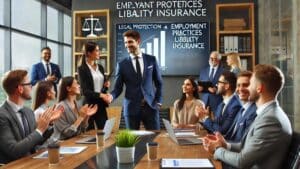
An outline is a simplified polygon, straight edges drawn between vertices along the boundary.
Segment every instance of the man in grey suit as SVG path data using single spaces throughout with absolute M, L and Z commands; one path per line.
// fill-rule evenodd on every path
M 0 163 L 7 163 L 27 155 L 34 151 L 36 145 L 41 144 L 45 140 L 43 134 L 47 129 L 50 122 L 58 118 L 63 110 L 57 111 L 53 111 L 54 107 L 49 108 L 41 115 L 36 123 L 34 115 L 32 110 L 23 106 L 25 101 L 31 99 L 30 92 L 31 94 L 31 84 L 28 75 L 27 71 L 23 70 L 14 70 L 5 74 L 2 81 L 2 86 L 8 96 L 7 99 L 0 108 Z
M 271 169 L 277 169 L 282 168 L 283 161 L 286 156 L 291 139 L 292 134 L 292 130 L 290 122 L 288 118 L 279 105 L 277 101 L 277 96 L 284 84 L 284 78 L 282 72 L 274 66 L 270 65 L 257 65 L 254 70 L 254 74 L 251 77 L 249 89 L 250 93 L 249 100 L 255 102 L 257 106 L 257 116 L 252 125 L 250 126 L 248 134 L 244 137 L 240 143 L 227 143 L 220 133 L 216 133 L 214 139 L 208 136 L 204 138 L 204 145 L 205 149 L 213 154 L 215 159 L 221 160 L 225 163 L 238 168 L 248 168 Z

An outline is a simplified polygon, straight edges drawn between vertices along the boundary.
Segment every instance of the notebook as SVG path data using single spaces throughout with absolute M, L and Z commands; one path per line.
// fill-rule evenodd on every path
M 169 121 L 165 119 L 162 119 L 166 129 L 171 139 L 176 143 L 180 145 L 191 145 L 202 144 L 202 140 L 198 138 L 188 137 L 183 137 L 177 138 L 175 134 L 174 130 L 171 125 Z
M 112 118 L 108 120 L 106 120 L 105 125 L 103 130 L 104 132 L 104 140 L 107 140 L 110 136 L 114 126 L 115 122 L 115 119 L 117 118 Z M 88 136 L 86 137 L 85 137 L 76 141 L 76 143 L 81 144 L 91 144 L 96 143 L 96 137 L 94 136 Z M 98 129 L 96 124 L 94 123 L 95 129 L 97 133 L 97 131 Z

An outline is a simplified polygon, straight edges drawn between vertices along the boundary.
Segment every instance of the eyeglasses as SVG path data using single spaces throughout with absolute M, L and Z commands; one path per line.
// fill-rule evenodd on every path
M 30 85 L 28 86 L 32 86 L 32 85 L 29 81 L 28 83 L 22 83 L 19 85 L 25 86 Z
M 222 81 L 218 81 L 218 85 L 219 83 L 226 84 L 229 82 Z
M 210 57 L 210 60 L 214 61 L 218 61 L 218 58 L 214 58 Z

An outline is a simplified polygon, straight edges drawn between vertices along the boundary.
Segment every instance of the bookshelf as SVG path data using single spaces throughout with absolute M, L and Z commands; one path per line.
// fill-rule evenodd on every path
M 255 33 L 254 10 L 254 3 L 228 3 L 224 4 L 216 4 L 216 43 L 217 49 L 223 57 L 221 61 L 226 62 L 226 57 L 228 53 L 234 52 L 239 54 L 241 61 L 243 69 L 252 70 L 255 64 L 256 53 L 255 44 Z
M 103 66 L 105 70 L 105 74 L 110 74 L 110 24 L 109 26 L 110 20 L 109 11 L 107 8 L 102 10 L 88 10 L 74 11 L 73 14 L 73 65 L 72 72 L 75 77 L 77 77 L 77 68 L 81 63 L 81 59 L 83 54 L 84 48 L 84 44 L 89 41 L 94 41 L 99 45 L 100 49 L 100 58 L 97 62 Z

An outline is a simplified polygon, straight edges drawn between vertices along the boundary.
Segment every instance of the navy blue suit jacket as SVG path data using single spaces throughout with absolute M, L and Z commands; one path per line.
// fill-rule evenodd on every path
M 211 111 L 215 112 L 217 108 L 217 106 L 221 103 L 223 99 L 221 95 L 209 93 L 202 93 L 202 98 L 201 98 L 204 103 L 206 107 L 209 106 L 211 110 Z M 208 66 L 202 70 L 201 71 L 199 76 L 199 80 L 202 81 L 209 81 L 209 76 L 210 66 Z M 218 68 L 215 73 L 214 77 L 212 81 L 213 86 L 216 86 L 217 82 L 218 82 L 219 78 L 223 72 L 224 70 L 222 66 L 220 65 L 219 64 Z
M 208 118 L 204 121 L 203 126 L 205 128 L 210 132 L 214 132 L 218 131 L 223 134 L 225 134 L 231 126 L 235 119 L 236 115 L 240 109 L 241 108 L 241 104 L 238 97 L 234 94 L 233 96 L 225 108 L 223 115 L 222 114 L 222 103 L 218 106 L 217 111 L 213 114 L 215 114 L 214 120 Z
M 241 109 L 236 116 L 236 118 L 233 124 L 226 134 L 225 139 L 232 142 L 240 142 L 244 135 L 246 135 L 248 131 L 248 129 L 256 117 L 256 110 L 257 108 L 255 103 L 252 103 L 244 113 L 243 117 L 242 114 L 242 107 Z M 238 125 L 235 132 L 234 131 L 236 124 Z
M 122 93 L 124 84 L 126 86 L 125 93 L 125 97 L 123 101 L 123 107 L 124 115 L 137 115 L 139 112 L 142 99 L 144 99 L 147 103 L 153 110 L 153 112 L 158 112 L 158 108 L 157 103 L 162 103 L 162 79 L 160 71 L 157 63 L 155 57 L 147 54 L 142 54 L 144 65 L 144 69 L 142 81 L 143 82 L 137 81 L 136 74 L 137 74 L 135 70 L 130 57 L 124 59 L 118 63 L 116 73 L 116 77 L 114 89 L 111 93 L 114 99 L 115 99 Z
M 44 80 L 47 76 L 46 71 L 42 62 L 40 62 L 36 64 L 35 63 L 32 67 L 31 74 L 31 84 L 34 85 L 39 81 Z M 57 79 L 55 82 L 55 84 L 57 84 L 61 78 L 61 73 L 58 65 L 53 63 L 50 63 L 51 71 L 52 71 L 52 75 L 54 75 L 58 78 Z M 56 85 L 54 85 L 55 87 L 56 90 Z

